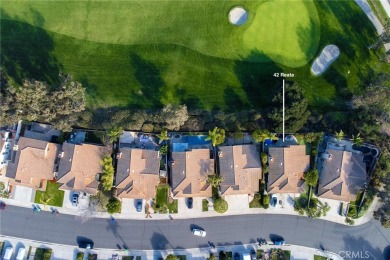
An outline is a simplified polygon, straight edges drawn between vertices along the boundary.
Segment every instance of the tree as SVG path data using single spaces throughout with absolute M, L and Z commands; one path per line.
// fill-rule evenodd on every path
M 37 121 L 52 124 L 54 128 L 67 132 L 71 131 L 71 125 L 78 123 L 78 115 L 85 110 L 86 104 L 86 92 L 84 87 L 78 82 L 72 81 L 71 75 L 59 75 L 60 83 L 58 87 L 52 87 L 43 82 L 31 79 L 26 79 L 21 86 L 17 88 L 7 84 L 1 87 L 1 91 L 0 120 L 0 125 L 9 125 L 14 123 L 18 120 L 22 119 L 30 121 Z
M 103 190 L 108 191 L 112 189 L 113 183 L 114 172 L 114 168 L 112 164 L 112 157 L 109 155 L 105 155 L 107 156 L 104 156 L 101 162 L 101 163 L 103 167 L 103 173 L 100 179 L 101 185 L 102 183 Z
M 116 198 L 111 198 L 107 204 L 106 207 L 107 212 L 110 214 L 112 214 L 117 213 L 121 211 L 121 204 L 120 200 L 119 200 Z
M 313 187 L 317 185 L 319 175 L 318 177 L 318 171 L 315 169 L 313 169 L 305 173 L 304 178 L 306 182 L 308 185 Z
M 114 126 L 109 129 L 108 128 L 107 135 L 108 136 L 111 143 L 117 141 L 119 137 L 123 134 L 124 129 L 120 126 Z
M 162 155 L 166 155 L 168 152 L 168 145 L 164 145 L 160 147 L 160 154 Z
M 209 130 L 208 136 L 207 136 L 206 140 L 211 140 L 212 146 L 215 147 L 218 145 L 222 144 L 225 140 L 225 130 L 217 127 L 216 126 L 213 130 Z
M 160 111 L 156 113 L 150 115 L 149 117 L 152 122 L 160 124 L 161 127 L 170 130 L 180 130 L 180 128 L 188 119 L 188 115 L 187 106 L 185 105 L 174 105 L 168 104 Z
M 223 180 L 223 177 L 215 174 L 211 175 L 209 175 L 207 181 L 212 187 L 217 188 Z
M 352 137 L 351 141 L 357 146 L 361 146 L 363 143 L 363 139 L 364 138 L 360 137 L 360 133 L 359 133 L 355 136 L 356 135 L 352 135 Z
M 177 260 L 180 259 L 176 256 L 172 254 L 169 254 L 166 258 L 166 260 Z
M 222 198 L 216 198 L 218 199 L 214 200 L 214 204 L 213 205 L 214 209 L 217 213 L 221 213 L 221 214 L 226 212 L 228 209 L 228 203 Z
M 317 145 L 320 140 L 321 140 L 322 134 L 323 133 L 317 133 L 309 132 L 304 135 L 304 140 L 308 143 Z
M 261 152 L 263 153 L 260 153 L 261 162 L 263 166 L 267 164 L 268 162 L 268 156 L 265 152 Z
M 340 132 L 335 132 L 335 137 L 338 141 L 342 140 L 345 136 L 345 135 L 343 131 L 343 130 L 338 131 Z
M 168 135 L 168 131 L 165 129 L 161 131 L 161 133 L 156 135 L 159 139 L 159 143 L 160 145 L 163 141 L 167 141 L 171 138 Z
M 298 131 L 303 127 L 307 120 L 310 115 L 310 111 L 308 109 L 308 101 L 303 94 L 302 90 L 297 83 L 292 84 L 286 84 L 285 89 L 285 130 L 288 132 L 294 133 Z M 272 108 L 268 116 L 277 131 L 282 131 L 283 115 L 283 94 L 281 88 L 274 97 L 272 101 L 273 101 Z
M 273 140 L 278 140 L 278 138 L 275 133 L 270 133 L 269 130 L 265 129 L 257 129 L 252 133 L 252 137 L 256 143 L 261 142 L 263 142 L 268 139 Z
M 317 185 L 318 179 L 318 171 L 315 169 L 313 169 L 305 173 L 304 178 L 306 182 L 309 186 L 309 190 L 308 207 L 309 207 L 312 194 L 312 188 Z

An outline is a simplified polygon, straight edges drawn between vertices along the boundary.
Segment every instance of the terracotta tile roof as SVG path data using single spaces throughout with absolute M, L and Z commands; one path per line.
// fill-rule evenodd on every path
M 62 184 L 59 189 L 68 190 L 73 190 L 82 192 L 86 192 L 90 194 L 96 194 L 99 182 L 97 180 L 98 176 L 102 171 L 101 161 L 103 156 L 103 147 L 89 144 L 76 144 L 64 143 L 62 149 L 58 172 L 57 182 Z
M 156 187 L 159 183 L 160 156 L 158 151 L 141 149 L 137 149 L 121 148 L 120 150 L 121 154 L 117 164 L 117 171 L 115 183 L 116 187 L 116 196 L 120 198 L 127 198 L 150 199 L 155 197 L 156 193 Z
M 212 193 L 212 187 L 206 182 L 209 175 L 213 174 L 214 166 L 214 160 L 210 158 L 210 149 L 194 149 L 190 151 L 180 152 L 172 152 L 171 180 L 173 193 L 175 197 L 211 197 Z
M 235 146 L 225 146 L 219 147 L 219 168 L 220 174 L 224 179 L 221 184 L 220 187 L 222 195 L 247 194 L 252 194 L 259 191 L 259 185 L 262 171 L 260 159 L 260 154 L 255 145 L 237 145 Z
M 269 164 L 268 187 L 268 193 L 300 193 L 304 191 L 305 187 L 305 183 L 303 179 L 304 173 L 308 171 L 310 167 L 310 156 L 306 154 L 306 145 L 293 145 L 286 147 L 269 147 Z
M 346 151 L 327 149 L 325 153 L 330 156 L 326 158 L 322 158 L 322 165 L 318 172 L 320 176 L 319 180 L 318 197 L 339 200 L 349 202 L 355 200 L 358 192 L 364 187 L 367 178 L 366 171 L 366 165 L 363 161 L 363 155 Z
M 18 144 L 18 150 L 13 152 L 11 159 L 7 167 L 6 176 L 12 179 L 11 183 L 15 185 L 21 185 L 41 190 L 45 190 L 46 186 L 46 181 L 53 179 L 56 166 L 56 160 L 58 156 L 58 152 L 60 151 L 60 145 L 44 141 L 21 137 L 20 138 Z

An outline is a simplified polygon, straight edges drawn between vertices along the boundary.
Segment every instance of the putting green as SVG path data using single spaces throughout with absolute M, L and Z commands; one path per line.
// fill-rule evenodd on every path
M 316 8 L 313 2 L 307 1 L 288 1 L 288 3 L 284 0 L 274 0 L 260 4 L 255 12 L 255 16 L 251 24 L 245 32 L 243 36 L 243 40 L 247 48 L 253 50 L 266 54 L 270 59 L 291 67 L 297 67 L 305 65 L 314 55 L 317 49 L 320 37 L 319 19 Z
M 305 65 L 313 57 L 319 43 L 319 20 L 315 4 L 306 0 L 284 1 L 280 0 L 264 1 L 235 1 L 205 1 L 48 1 L 2 1 L 2 18 L 21 21 L 40 27 L 50 31 L 79 39 L 102 43 L 128 45 L 151 44 L 177 44 L 214 57 L 237 60 L 247 60 L 256 62 L 273 61 L 287 66 L 294 67 Z M 228 18 L 229 11 L 236 5 L 242 5 L 248 12 L 249 17 L 247 22 L 239 27 L 230 24 Z

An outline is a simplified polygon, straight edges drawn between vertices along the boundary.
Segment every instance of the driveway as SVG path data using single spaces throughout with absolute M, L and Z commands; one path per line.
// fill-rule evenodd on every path
M 11 198 L 18 201 L 26 202 L 30 202 L 34 203 L 35 196 L 35 192 L 36 192 L 34 189 L 22 186 L 20 186 L 14 185 L 11 194 Z
M 134 215 L 132 216 L 140 215 L 144 216 L 145 214 L 145 205 L 146 201 L 144 200 L 143 200 L 141 212 L 137 212 L 136 207 L 136 203 L 138 199 L 124 198 L 122 200 L 122 204 L 121 213 L 128 215 Z
M 72 191 L 66 190 L 64 194 L 63 208 L 76 209 L 84 209 L 88 208 L 89 204 L 89 194 L 84 195 L 84 193 L 79 193 L 79 203 L 76 207 L 72 205 L 72 197 L 74 192 Z
M 185 212 L 187 214 L 188 212 L 188 216 L 190 216 L 195 212 L 202 212 L 202 203 L 203 197 L 193 197 L 193 208 L 191 209 L 190 210 L 187 206 L 187 202 L 188 198 L 178 198 L 178 212 L 183 213 Z
M 224 199 L 227 201 L 228 205 L 228 211 L 240 211 L 243 209 L 249 209 L 249 196 L 246 194 L 242 194 L 238 195 L 232 195 L 224 196 Z

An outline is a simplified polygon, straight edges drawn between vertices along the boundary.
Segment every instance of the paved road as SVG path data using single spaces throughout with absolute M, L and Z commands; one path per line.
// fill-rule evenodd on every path
M 62 214 L 56 216 L 48 212 L 41 212 L 37 213 L 25 208 L 9 206 L 6 210 L 0 213 L 0 234 L 5 235 L 62 244 L 76 245 L 77 236 L 92 238 L 97 248 L 116 248 L 118 243 L 122 247 L 124 243 L 131 249 L 177 249 L 203 247 L 210 241 L 218 245 L 249 243 L 253 242 L 260 237 L 269 239 L 273 234 L 283 236 L 288 243 L 317 248 L 321 245 L 326 249 L 334 252 L 347 251 L 361 252 L 361 259 L 382 259 L 390 252 L 390 230 L 381 228 L 380 224 L 376 221 L 372 221 L 364 225 L 356 227 L 350 227 L 321 220 L 312 220 L 305 217 L 282 215 L 251 215 L 220 217 L 168 221 L 161 220 L 157 221 L 151 220 L 144 221 L 138 220 L 117 220 L 116 224 L 112 224 L 108 219 L 93 219 L 83 224 L 73 216 Z M 189 231 L 196 226 L 203 228 L 207 231 L 207 238 L 194 237 Z M 370 258 L 365 257 L 366 251 L 370 254 Z M 354 259 L 360 259 L 355 255 Z

